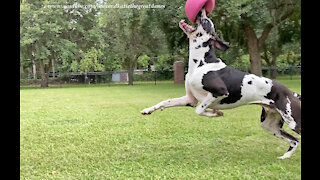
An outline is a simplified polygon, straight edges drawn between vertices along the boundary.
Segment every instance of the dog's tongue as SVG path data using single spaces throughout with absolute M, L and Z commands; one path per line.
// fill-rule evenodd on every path
M 181 21 L 180 22 L 180 26 L 186 30 L 186 31 L 191 32 L 195 30 L 195 28 L 191 26 L 184 22 L 184 20 L 183 20 Z

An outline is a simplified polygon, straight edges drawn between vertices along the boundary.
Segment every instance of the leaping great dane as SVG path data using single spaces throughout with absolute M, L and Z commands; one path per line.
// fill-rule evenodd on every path
M 141 111 L 142 114 L 150 114 L 156 110 L 177 106 L 189 106 L 196 107 L 196 113 L 200 115 L 210 117 L 221 116 L 224 114 L 218 110 L 234 108 L 243 105 L 254 104 L 262 105 L 261 124 L 262 128 L 267 132 L 289 143 L 289 150 L 279 159 L 289 158 L 294 152 L 299 144 L 299 140 L 282 129 L 284 122 L 295 132 L 301 135 L 301 95 L 291 91 L 283 85 L 273 80 L 240 71 L 226 65 L 221 59 L 216 57 L 215 50 L 225 51 L 229 48 L 229 44 L 223 41 L 216 35 L 214 25 L 211 20 L 207 17 L 204 8 L 198 14 L 196 18 L 196 28 L 192 27 L 181 20 L 179 26 L 189 38 L 189 53 L 188 72 L 185 77 L 185 83 L 186 95 L 182 97 L 166 100 Z

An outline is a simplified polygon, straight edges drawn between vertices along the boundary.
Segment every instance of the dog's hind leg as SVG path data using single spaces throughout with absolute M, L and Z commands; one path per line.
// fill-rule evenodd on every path
M 297 133 L 297 134 L 301 135 L 301 103 L 299 99 L 293 96 L 288 96 L 285 98 L 283 98 L 276 102 L 277 110 L 281 115 L 284 121 L 289 125 L 290 129 Z
M 278 158 L 282 159 L 289 158 L 293 154 L 297 147 L 299 143 L 299 140 L 295 137 L 286 132 L 282 127 L 284 122 L 282 118 L 282 117 L 278 111 L 272 108 L 267 107 L 263 107 L 261 117 L 261 125 L 264 130 L 265 131 L 279 138 L 284 140 L 290 144 L 288 151 L 282 156 Z
M 299 144 L 299 140 L 282 129 L 280 129 L 280 134 L 276 134 L 276 136 L 285 140 L 289 143 L 289 146 L 290 144 L 288 151 L 282 156 L 277 158 L 282 159 L 283 159 L 291 157 L 291 156 L 295 151 Z
M 289 90 L 288 88 L 281 84 L 274 81 L 273 80 L 273 85 L 271 90 L 266 97 L 275 101 L 273 105 L 280 114 L 281 114 L 282 118 L 286 124 L 290 127 L 290 129 L 301 135 L 301 95 L 300 95 Z

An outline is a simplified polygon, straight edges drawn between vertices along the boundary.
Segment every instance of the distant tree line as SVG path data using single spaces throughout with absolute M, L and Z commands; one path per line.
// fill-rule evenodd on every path
M 20 63 L 22 71 L 41 72 L 41 87 L 48 87 L 48 73 L 79 72 L 85 73 L 95 71 L 107 71 L 123 69 L 128 70 L 129 84 L 133 85 L 134 80 L 133 71 L 137 68 L 146 68 L 155 63 L 157 70 L 172 70 L 173 61 L 179 60 L 184 61 L 187 66 L 188 60 L 188 39 L 178 26 L 178 22 L 182 19 L 187 19 L 184 10 L 185 0 L 141 0 L 137 1 L 129 0 L 109 0 L 104 2 L 108 4 L 152 4 L 165 5 L 164 9 L 140 8 L 122 9 L 98 8 L 51 8 L 55 5 L 94 5 L 105 1 L 87 0 L 71 0 L 67 1 L 59 0 L 47 0 L 43 1 L 31 0 L 20 0 Z M 225 41 L 230 42 L 231 48 L 225 53 L 216 52 L 227 64 L 237 68 L 250 67 L 251 72 L 258 75 L 262 75 L 262 66 L 297 65 L 301 60 L 300 36 L 301 30 L 301 0 L 217 0 L 213 11 L 209 16 L 215 25 L 218 36 Z M 276 70 L 271 75 L 276 78 Z

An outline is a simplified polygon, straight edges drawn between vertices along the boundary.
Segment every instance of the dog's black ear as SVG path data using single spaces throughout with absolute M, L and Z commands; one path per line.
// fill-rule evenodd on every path
M 219 50 L 223 52 L 227 50 L 230 47 L 228 42 L 224 42 L 219 38 L 217 36 L 213 36 L 212 40 L 211 42 L 214 47 Z

